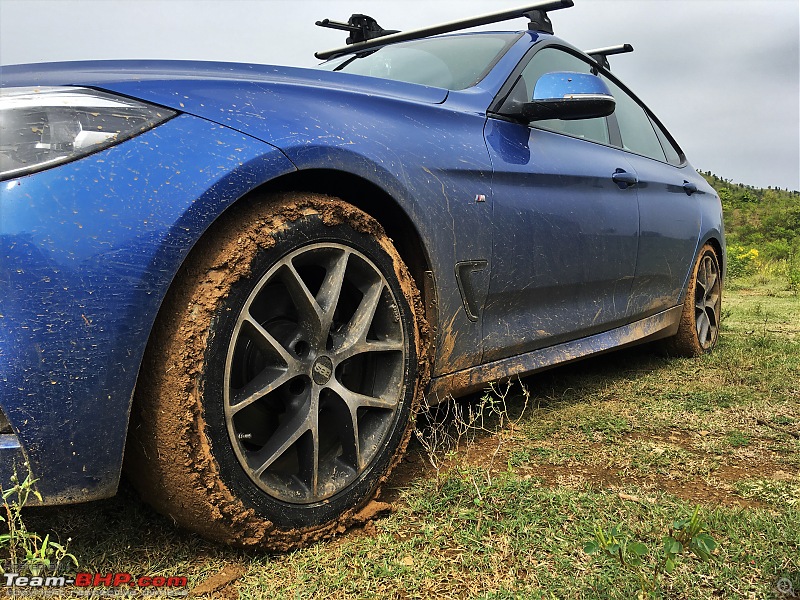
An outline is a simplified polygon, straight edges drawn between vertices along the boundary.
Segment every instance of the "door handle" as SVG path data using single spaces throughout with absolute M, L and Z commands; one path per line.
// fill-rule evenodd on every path
M 698 191 L 696 184 L 690 182 L 684 179 L 683 188 L 686 193 L 686 194 L 690 196 Z
M 636 175 L 632 173 L 627 172 L 622 169 L 617 169 L 612 175 L 612 180 L 623 190 L 638 183 L 638 179 Z

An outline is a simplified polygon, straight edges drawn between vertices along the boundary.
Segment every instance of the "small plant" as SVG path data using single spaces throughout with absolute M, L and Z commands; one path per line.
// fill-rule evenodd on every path
M 57 568 L 63 563 L 69 561 L 77 568 L 78 562 L 75 556 L 67 551 L 67 546 L 51 540 L 49 534 L 43 538 L 38 534 L 28 530 L 22 517 L 22 509 L 26 505 L 31 494 L 41 501 L 41 495 L 34 487 L 36 480 L 32 478 L 30 471 L 24 481 L 20 482 L 16 470 L 11 478 L 12 487 L 7 490 L 0 489 L 2 500 L 2 514 L 0 514 L 0 523 L 4 524 L 8 532 L 0 533 L 0 556 L 7 554 L 12 567 L 16 570 L 24 563 L 32 575 L 36 576 L 49 569 Z
M 707 531 L 706 527 L 699 515 L 699 505 L 690 518 L 677 521 L 672 525 L 668 535 L 663 537 L 661 548 L 650 555 L 648 548 L 644 543 L 635 540 L 619 525 L 608 530 L 597 528 L 594 539 L 585 545 L 584 550 L 587 554 L 596 554 L 616 562 L 623 568 L 636 576 L 639 588 L 639 599 L 657 597 L 661 591 L 661 578 L 673 572 L 681 555 L 688 551 L 702 561 L 710 561 L 717 544 Z

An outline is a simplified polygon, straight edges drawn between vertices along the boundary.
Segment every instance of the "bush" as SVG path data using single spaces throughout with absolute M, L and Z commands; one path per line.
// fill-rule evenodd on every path
M 730 245 L 728 248 L 728 268 L 727 273 L 729 277 L 734 278 L 752 274 L 756 271 L 759 263 L 759 253 L 757 249 L 753 248 L 747 249 L 746 247 L 738 245 Z

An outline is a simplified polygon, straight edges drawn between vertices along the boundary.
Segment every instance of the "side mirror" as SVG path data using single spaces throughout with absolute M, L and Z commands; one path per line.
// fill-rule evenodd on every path
M 553 72 L 542 75 L 536 83 L 531 102 L 523 104 L 521 108 L 521 115 L 530 122 L 549 119 L 576 120 L 603 117 L 612 114 L 615 108 L 615 101 L 605 82 L 595 75 L 573 72 Z

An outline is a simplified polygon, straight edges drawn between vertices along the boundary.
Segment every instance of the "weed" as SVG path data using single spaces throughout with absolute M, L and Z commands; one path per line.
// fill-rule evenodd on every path
M 67 551 L 67 545 L 62 545 L 50 539 L 49 533 L 43 539 L 39 534 L 29 531 L 22 517 L 22 511 L 32 493 L 41 503 L 42 497 L 34 487 L 35 481 L 29 471 L 24 481 L 20 482 L 16 470 L 11 478 L 12 487 L 8 490 L 1 489 L 3 513 L 0 517 L 0 522 L 5 524 L 8 533 L 0 533 L 0 552 L 7 553 L 12 566 L 16 571 L 23 562 L 34 576 L 53 568 L 57 569 L 65 562 L 70 562 L 77 568 L 78 562 L 75 556 Z
M 662 538 L 662 547 L 651 555 L 645 543 L 637 541 L 619 525 L 607 530 L 597 527 L 595 533 L 595 539 L 584 545 L 584 551 L 588 554 L 598 554 L 617 563 L 636 577 L 639 589 L 639 598 L 649 597 L 657 597 L 661 590 L 661 578 L 673 572 L 680 557 L 687 551 L 702 561 L 710 561 L 717 546 L 716 541 L 708 534 L 706 526 L 699 514 L 699 505 L 690 518 L 674 522 L 668 534 Z
M 734 430 L 729 432 L 726 437 L 728 444 L 735 448 L 745 447 L 749 445 L 750 441 L 750 437 L 740 431 Z
M 476 404 L 464 402 L 456 402 L 452 398 L 438 405 L 432 406 L 425 400 L 417 416 L 417 425 L 413 432 L 425 451 L 429 462 L 440 477 L 446 460 L 454 461 L 459 455 L 459 451 L 472 444 L 479 434 L 495 435 L 505 428 L 515 428 L 524 416 L 528 406 L 530 394 L 525 386 L 520 383 L 521 391 L 524 401 L 517 415 L 512 415 L 509 410 L 508 400 L 512 389 L 512 382 L 508 381 L 503 387 L 492 384 L 489 389 Z M 492 456 L 492 461 L 498 455 L 504 436 L 497 436 L 498 444 Z

